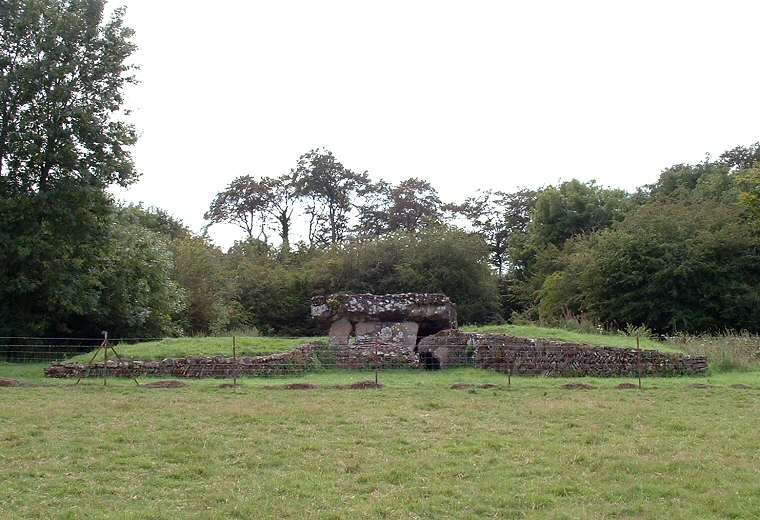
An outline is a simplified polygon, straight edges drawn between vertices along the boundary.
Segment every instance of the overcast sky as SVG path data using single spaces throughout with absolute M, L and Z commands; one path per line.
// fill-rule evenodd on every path
M 677 163 L 696 163 L 739 145 L 760 141 L 757 62 L 760 1 L 457 1 L 239 1 L 116 0 L 109 6 L 127 5 L 126 24 L 135 29 L 139 85 L 128 88 L 127 106 L 142 137 L 132 152 L 142 179 L 127 190 L 113 190 L 118 199 L 161 207 L 198 232 L 211 200 L 237 176 L 279 176 L 293 169 L 300 155 L 316 147 L 328 148 L 347 168 L 395 183 L 415 176 L 429 181 L 446 202 L 458 202 L 484 188 L 512 192 L 521 187 L 535 188 L 575 178 L 629 191 L 657 180 L 662 169 Z M 226 248 L 243 235 L 237 227 L 213 226 L 210 231 L 215 243 Z

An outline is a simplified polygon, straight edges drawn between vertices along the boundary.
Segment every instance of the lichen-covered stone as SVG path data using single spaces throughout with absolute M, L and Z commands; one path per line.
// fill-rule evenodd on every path
M 361 345 L 370 345 L 375 341 L 383 343 L 387 343 L 406 346 L 410 350 L 414 350 L 417 342 L 417 337 L 419 329 L 419 325 L 414 322 L 404 322 L 400 323 L 388 322 L 360 322 L 355 325 L 356 344 Z
M 426 294 L 404 293 L 384 295 L 360 294 L 356 295 L 340 294 L 313 297 L 312 302 L 312 318 L 320 324 L 327 326 L 341 319 L 346 319 L 355 324 L 361 322 L 414 322 L 420 324 L 420 328 L 428 327 L 437 331 L 457 328 L 456 306 L 447 296 L 440 294 Z

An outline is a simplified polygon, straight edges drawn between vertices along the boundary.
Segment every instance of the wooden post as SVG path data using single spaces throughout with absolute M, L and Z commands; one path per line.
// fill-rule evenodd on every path
M 377 337 L 375 337 L 375 342 L 374 340 L 375 346 L 375 383 L 377 386 L 378 382 L 379 363 L 378 356 L 378 341 L 379 341 Z
M 638 384 L 640 390 L 642 386 L 641 377 L 641 355 L 640 340 L 639 336 L 636 337 L 637 347 L 637 362 L 638 380 Z
M 107 384 L 107 374 L 108 368 L 107 364 L 108 360 L 108 350 L 109 344 L 108 339 L 108 335 L 107 331 L 103 331 L 104 339 L 103 343 L 104 349 L 104 366 L 103 370 L 104 386 L 108 385 Z
M 237 367 L 236 346 L 236 336 L 233 336 L 233 367 L 234 387 L 237 387 Z

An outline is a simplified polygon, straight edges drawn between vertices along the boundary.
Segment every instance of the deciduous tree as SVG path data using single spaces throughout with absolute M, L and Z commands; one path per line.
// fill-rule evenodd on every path
M 349 217 L 355 205 L 354 197 L 370 182 L 366 172 L 356 173 L 342 165 L 329 150 L 321 149 L 314 149 L 301 156 L 293 173 L 294 182 L 298 189 L 297 193 L 307 201 L 306 213 L 310 216 L 309 239 L 312 244 L 328 243 L 334 245 L 343 241 L 350 227 Z

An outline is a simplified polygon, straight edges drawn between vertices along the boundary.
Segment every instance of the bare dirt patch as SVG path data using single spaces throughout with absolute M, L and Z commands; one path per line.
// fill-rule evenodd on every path
M 189 385 L 184 382 L 176 380 L 166 380 L 164 381 L 157 381 L 144 385 L 147 388 L 179 388 L 184 387 Z
M 752 387 L 748 385 L 741 383 L 738 383 L 730 385 L 731 388 L 740 389 L 752 389 Z
M 242 386 L 238 384 L 228 383 L 223 383 L 219 385 L 219 388 L 241 388 Z
M 33 383 L 19 381 L 14 379 L 6 378 L 0 378 L 0 387 L 22 387 L 45 386 L 50 386 L 52 385 L 41 383 L 37 384 Z
M 712 388 L 712 385 L 707 384 L 703 383 L 695 383 L 693 384 L 688 386 L 688 388 L 705 389 Z
M 619 384 L 615 387 L 618 389 L 637 389 L 639 385 L 629 382 L 624 382 Z
M 449 389 L 459 390 L 471 388 L 476 385 L 466 383 L 454 383 Z M 500 388 L 501 385 L 490 383 L 485 383 L 483 384 L 477 385 L 477 388 L 484 389 Z
M 380 383 L 376 383 L 373 381 L 368 380 L 359 381 L 348 385 L 348 388 L 355 389 L 370 389 L 381 388 L 384 386 Z
M 595 388 L 587 383 L 580 382 L 570 382 L 562 385 L 562 389 L 573 390 L 587 390 Z
M 373 381 L 367 380 L 363 380 L 347 385 L 339 385 L 341 384 L 331 386 L 330 388 L 337 389 L 376 389 L 381 388 L 385 386 L 380 383 L 376 383 Z
M 299 382 L 297 383 L 292 383 L 283 385 L 275 386 L 265 386 L 262 388 L 269 390 L 282 390 L 280 389 L 289 390 L 298 390 L 313 389 L 318 388 L 318 385 L 310 382 Z

